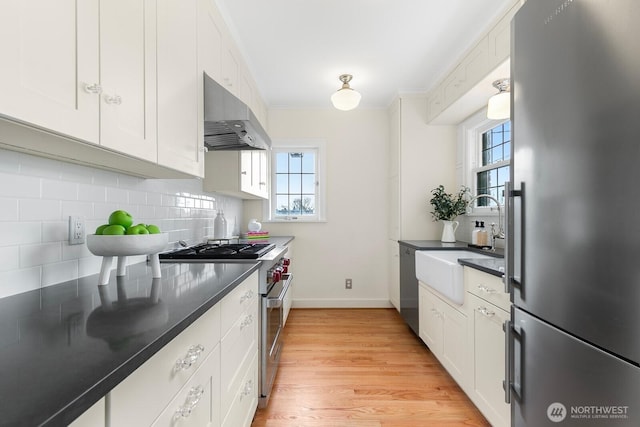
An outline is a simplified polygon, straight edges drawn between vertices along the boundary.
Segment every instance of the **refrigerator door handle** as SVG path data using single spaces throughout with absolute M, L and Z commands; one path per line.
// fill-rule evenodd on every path
M 521 190 L 514 190 L 512 182 L 505 182 L 505 187 L 507 196 L 505 203 L 506 228 L 505 251 L 505 273 L 503 277 L 503 281 L 505 285 L 505 292 L 510 292 L 512 284 L 517 286 L 521 286 L 521 276 L 515 274 L 515 228 L 516 226 L 515 219 L 514 198 L 518 197 L 522 199 L 520 208 L 522 213 L 522 206 L 524 202 L 524 183 L 521 183 Z M 519 221 L 520 241 L 519 243 L 520 249 L 519 253 L 522 258 L 524 243 L 524 228 L 522 222 L 522 214 Z
M 513 365 L 512 372 L 510 366 L 510 374 L 512 377 L 510 380 L 510 387 L 518 401 L 522 401 L 522 368 L 523 364 L 522 358 L 524 354 L 522 347 L 524 343 L 523 336 L 523 332 L 520 326 L 513 323 L 510 326 L 510 334 L 512 338 L 509 343 L 513 342 L 513 346 L 510 352 Z
M 505 333 L 505 367 L 504 365 L 505 372 L 503 384 L 503 388 L 505 393 L 505 403 L 510 404 L 511 402 L 511 380 L 512 382 L 511 373 L 511 334 L 512 324 L 511 320 L 506 320 L 503 324 L 503 329 Z

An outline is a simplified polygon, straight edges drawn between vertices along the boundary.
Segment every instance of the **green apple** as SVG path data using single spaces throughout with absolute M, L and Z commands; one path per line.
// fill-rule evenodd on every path
M 109 224 L 103 224 L 96 229 L 95 234 L 98 235 L 102 235 L 105 228 L 109 226 Z
M 115 225 L 115 224 L 123 226 L 125 228 L 129 228 L 133 223 L 133 219 L 131 215 L 127 212 L 123 210 L 116 210 L 110 214 L 108 221 L 110 225 Z
M 123 235 L 127 232 L 124 226 L 118 224 L 114 224 L 106 227 L 102 230 L 102 234 L 105 235 Z
M 147 226 L 146 224 L 146 229 L 148 230 L 149 234 L 159 234 L 161 233 L 160 228 L 156 225 L 152 224 L 148 224 Z
M 130 227 L 126 230 L 126 234 L 128 235 L 132 235 L 149 234 L 149 230 L 148 232 L 144 225 L 136 225 Z

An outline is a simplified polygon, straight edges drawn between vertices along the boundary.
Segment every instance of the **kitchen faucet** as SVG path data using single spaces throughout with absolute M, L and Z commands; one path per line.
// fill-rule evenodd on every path
M 488 198 L 492 200 L 496 203 L 498 211 L 499 222 L 497 232 L 495 229 L 495 223 L 491 223 L 491 251 L 495 251 L 495 238 L 505 239 L 505 234 L 503 229 L 501 211 L 500 204 L 498 200 L 494 197 L 488 194 L 480 194 L 471 198 L 468 203 L 468 209 L 469 213 L 473 209 L 472 204 L 474 201 L 480 198 Z

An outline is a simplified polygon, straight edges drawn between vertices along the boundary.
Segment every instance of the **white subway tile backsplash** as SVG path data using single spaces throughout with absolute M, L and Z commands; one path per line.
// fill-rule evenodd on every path
M 68 239 L 69 229 L 68 231 L 69 225 L 68 219 L 67 221 L 61 220 L 62 221 L 42 222 L 42 242 L 59 242 L 64 241 Z
M 125 204 L 130 203 L 128 196 L 128 190 L 120 188 L 107 188 L 106 197 L 107 203 Z M 138 202 L 132 199 L 131 203 L 136 203 Z
M 41 240 L 41 227 L 40 222 L 0 222 L 0 246 L 10 246 L 35 243 L 39 243 Z
M 0 197 L 32 198 L 39 198 L 41 193 L 41 182 L 40 178 L 36 177 L 14 174 L 0 172 Z
M 81 216 L 85 218 L 93 218 L 94 214 L 94 207 L 93 203 L 86 201 L 82 202 L 76 201 L 62 201 L 62 216 L 63 220 L 68 220 L 68 216 Z
M 62 257 L 61 242 L 56 242 L 54 243 L 47 243 L 28 245 L 21 245 L 19 252 L 19 264 L 20 268 L 25 268 L 62 261 Z
M 91 184 L 82 183 L 78 185 L 78 200 L 83 201 L 106 202 L 106 189 L 104 186 L 100 186 Z
M 18 246 L 7 246 L 5 247 L 0 247 L 0 271 L 14 270 L 19 268 L 19 253 Z
M 42 266 L 42 287 L 53 285 L 78 278 L 78 260 L 71 260 L 69 261 L 59 262 L 51 264 L 46 264 Z
M 32 268 L 11 270 L 4 272 L 0 272 L 0 298 L 32 290 L 39 289 L 41 286 L 41 267 L 34 267 Z
M 87 234 L 93 233 L 96 227 L 106 222 L 111 212 L 117 209 L 125 209 L 133 215 L 135 223 L 153 223 L 169 234 L 169 248 L 176 247 L 178 239 L 194 244 L 211 234 L 217 206 L 223 206 L 228 221 L 237 216 L 242 222 L 242 200 L 203 191 L 201 179 L 162 180 L 158 179 L 144 179 L 76 164 L 72 164 L 0 149 L 0 297 L 11 295 L 98 273 L 103 258 L 91 254 L 85 245 L 68 245 L 68 215 L 85 216 Z M 143 257 L 128 257 L 127 263 L 145 261 Z
M 19 199 L 19 219 L 22 221 L 43 221 L 62 220 L 62 202 L 59 200 L 37 199 Z
M 4 198 L 0 197 L 0 221 L 17 221 L 18 217 L 18 198 Z
M 68 200 L 78 200 L 78 184 L 72 182 L 47 179 L 42 179 L 42 198 L 45 199 Z

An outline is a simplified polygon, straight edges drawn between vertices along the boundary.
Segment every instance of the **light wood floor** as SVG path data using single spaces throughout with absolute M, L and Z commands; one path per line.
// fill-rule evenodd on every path
M 395 309 L 293 309 L 290 314 L 285 329 L 284 347 L 280 367 L 268 407 L 256 413 L 251 427 L 353 427 L 489 426 L 489 424 L 421 341 L 408 328 Z

